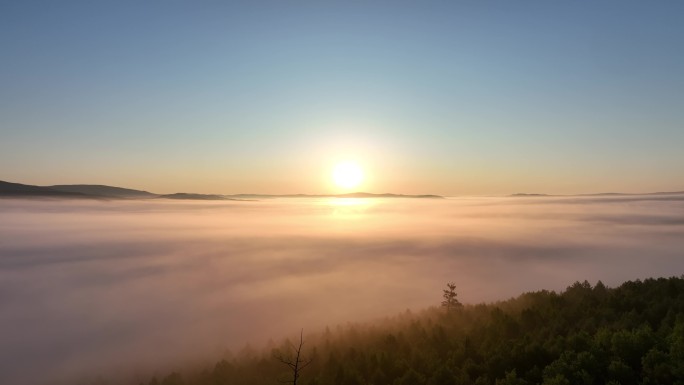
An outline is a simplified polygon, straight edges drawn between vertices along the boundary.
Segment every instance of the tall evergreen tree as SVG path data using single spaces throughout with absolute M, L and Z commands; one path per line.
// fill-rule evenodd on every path
M 447 312 L 459 307 L 462 307 L 462 304 L 458 300 L 456 290 L 455 292 L 456 286 L 454 282 L 450 282 L 446 284 L 448 288 L 443 290 L 443 296 L 444 300 L 442 301 L 441 305 L 446 308 Z

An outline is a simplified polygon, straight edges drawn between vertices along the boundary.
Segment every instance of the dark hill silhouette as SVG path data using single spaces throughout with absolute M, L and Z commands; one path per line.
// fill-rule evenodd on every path
M 387 193 L 380 194 L 360 192 L 341 194 L 236 194 L 232 195 L 188 193 L 156 194 L 146 191 L 103 185 L 93 185 L 87 184 L 67 185 L 37 186 L 6 182 L 0 182 L 0 196 L 10 196 L 14 197 L 25 196 L 47 196 L 58 197 L 128 199 L 145 199 L 154 198 L 188 200 L 246 200 L 276 198 L 419 198 L 440 199 L 444 197 L 437 195 L 410 195 Z
M 645 193 L 641 194 L 631 193 L 604 193 L 584 194 L 579 194 L 579 196 L 627 196 L 650 195 L 683 195 L 684 191 L 673 191 L 671 192 L 663 192 Z
M 158 198 L 166 199 L 189 200 L 226 200 L 239 201 L 244 199 L 238 199 L 226 197 L 221 195 L 211 194 L 205 194 L 183 193 L 176 193 L 172 194 L 159 195 Z
M 517 193 L 509 195 L 511 197 L 620 197 L 643 196 L 657 196 L 680 195 L 684 195 L 684 191 L 673 191 L 669 192 L 664 192 L 642 193 L 621 193 L 613 192 L 599 193 L 577 194 L 554 194 L 532 193 Z
M 443 196 L 430 194 L 416 195 L 411 195 L 388 193 L 376 193 L 358 192 L 339 194 L 234 194 L 230 195 L 214 194 L 179 193 L 171 194 L 155 194 L 147 191 L 103 185 L 78 184 L 74 185 L 39 186 L 0 181 L 0 197 L 49 197 L 107 199 L 143 199 L 156 198 L 194 200 L 245 200 L 279 198 L 407 198 L 430 199 L 443 199 Z M 510 195 L 510 197 L 590 197 L 621 198 L 634 197 L 634 199 L 651 199 L 666 200 L 681 200 L 684 195 L 684 191 L 675 191 L 671 192 L 659 192 L 638 194 L 634 193 L 596 193 L 590 194 L 556 195 L 536 193 L 518 193 Z
M 73 198 L 87 198 L 91 196 L 82 193 L 61 191 L 47 187 L 29 185 L 0 181 L 0 196 L 11 197 L 50 197 Z
M 355 193 L 335 194 L 240 194 L 226 195 L 226 197 L 237 198 L 251 198 L 255 199 L 278 198 L 418 198 L 439 199 L 443 199 L 444 197 L 437 195 L 410 195 L 387 193 L 379 193 L 381 194 L 362 192 L 353 192 Z
M 117 187 L 102 185 L 92 185 L 82 184 L 80 185 L 60 185 L 48 186 L 48 188 L 59 191 L 102 196 L 125 198 L 152 198 L 158 196 L 158 194 L 154 194 L 146 191 Z
M 337 197 L 364 198 L 424 198 L 439 199 L 443 199 L 443 197 L 438 195 L 430 195 L 426 194 L 422 195 L 409 195 L 388 193 L 376 194 L 372 193 L 360 192 L 354 192 L 356 193 L 341 194 L 333 195 L 333 197 Z

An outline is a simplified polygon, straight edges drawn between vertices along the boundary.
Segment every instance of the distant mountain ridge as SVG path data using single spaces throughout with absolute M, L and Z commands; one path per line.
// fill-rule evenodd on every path
M 236 194 L 229 195 L 215 194 L 182 193 L 166 194 L 157 194 L 146 191 L 113 186 L 86 184 L 39 186 L 0 181 L 0 197 L 63 197 L 89 199 L 151 199 L 155 198 L 164 199 L 191 200 L 221 200 L 242 201 L 258 199 L 279 198 L 425 198 L 440 199 L 444 197 L 437 195 L 410 195 L 387 193 L 377 194 L 373 193 L 359 192 L 340 194 Z
M 231 198 L 223 195 L 209 194 L 180 193 L 175 193 L 173 194 L 166 194 L 157 196 L 157 198 L 167 199 L 188 200 L 222 200 L 243 201 L 247 199 L 241 199 Z
M 157 194 L 148 191 L 104 185 L 83 184 L 65 185 L 41 186 L 29 185 L 4 181 L 0 181 L 0 197 L 44 197 L 94 199 L 155 199 L 200 200 L 227 200 L 240 201 L 260 199 L 289 198 L 400 198 L 423 199 L 444 199 L 443 196 L 431 194 L 413 195 L 407 194 L 358 192 L 338 194 L 205 194 L 191 193 Z M 598 193 L 588 194 L 558 195 L 535 193 L 518 193 L 509 195 L 509 197 L 582 197 L 659 196 L 684 195 L 684 191 L 672 191 L 674 192 L 634 193 Z
M 56 190 L 49 187 L 45 187 L 0 181 L 0 196 L 5 197 L 51 197 L 74 198 L 86 198 L 91 197 L 95 198 L 98 196 L 91 196 L 81 193 Z
M 245 198 L 251 198 L 255 199 L 264 198 L 423 198 L 442 199 L 445 197 L 438 195 L 411 195 L 387 193 L 377 193 L 355 192 L 354 193 L 334 194 L 241 194 L 225 195 L 226 197 Z
M 684 191 L 674 191 L 670 192 L 664 192 L 642 193 L 617 193 L 613 192 L 603 193 L 575 194 L 554 194 L 532 193 L 517 193 L 509 195 L 509 197 L 597 197 L 630 196 L 647 196 L 670 195 L 684 195 Z
M 78 185 L 60 185 L 48 186 L 48 188 L 59 191 L 101 196 L 128 198 L 150 198 L 155 197 L 158 195 L 146 191 L 102 185 L 96 185 L 80 184 Z

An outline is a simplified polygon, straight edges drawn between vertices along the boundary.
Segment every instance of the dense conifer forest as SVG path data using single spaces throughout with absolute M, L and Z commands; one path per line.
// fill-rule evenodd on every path
M 522 294 L 516 298 L 492 304 L 435 307 L 416 313 L 407 311 L 390 319 L 367 324 L 353 324 L 316 334 L 304 333 L 300 353 L 301 360 L 310 364 L 298 370 L 297 383 L 301 385 L 449 385 L 472 384 L 483 385 L 568 384 L 684 384 L 684 277 L 629 281 L 616 288 L 608 288 L 599 281 L 594 287 L 587 281 L 574 283 L 561 293 L 546 290 Z M 157 376 L 145 381 L 142 385 L 261 385 L 293 382 L 293 363 L 300 344 L 299 333 L 295 338 L 267 348 L 263 352 L 247 351 L 203 369 Z M 447 303 L 460 305 L 445 289 L 444 298 Z

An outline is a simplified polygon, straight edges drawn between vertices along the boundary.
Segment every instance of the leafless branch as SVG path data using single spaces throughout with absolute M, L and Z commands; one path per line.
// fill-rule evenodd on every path
M 313 357 L 306 359 L 302 356 L 302 348 L 304 344 L 303 333 L 303 328 L 300 332 L 300 338 L 299 345 L 295 348 L 294 344 L 288 341 L 288 345 L 287 347 L 289 351 L 295 351 L 291 354 L 283 355 L 281 351 L 274 352 L 273 357 L 278 361 L 288 366 L 292 371 L 293 379 L 288 381 L 279 381 L 281 382 L 292 383 L 293 385 L 297 385 L 297 381 L 300 376 L 300 372 L 305 368 L 310 365 L 313 360 Z

